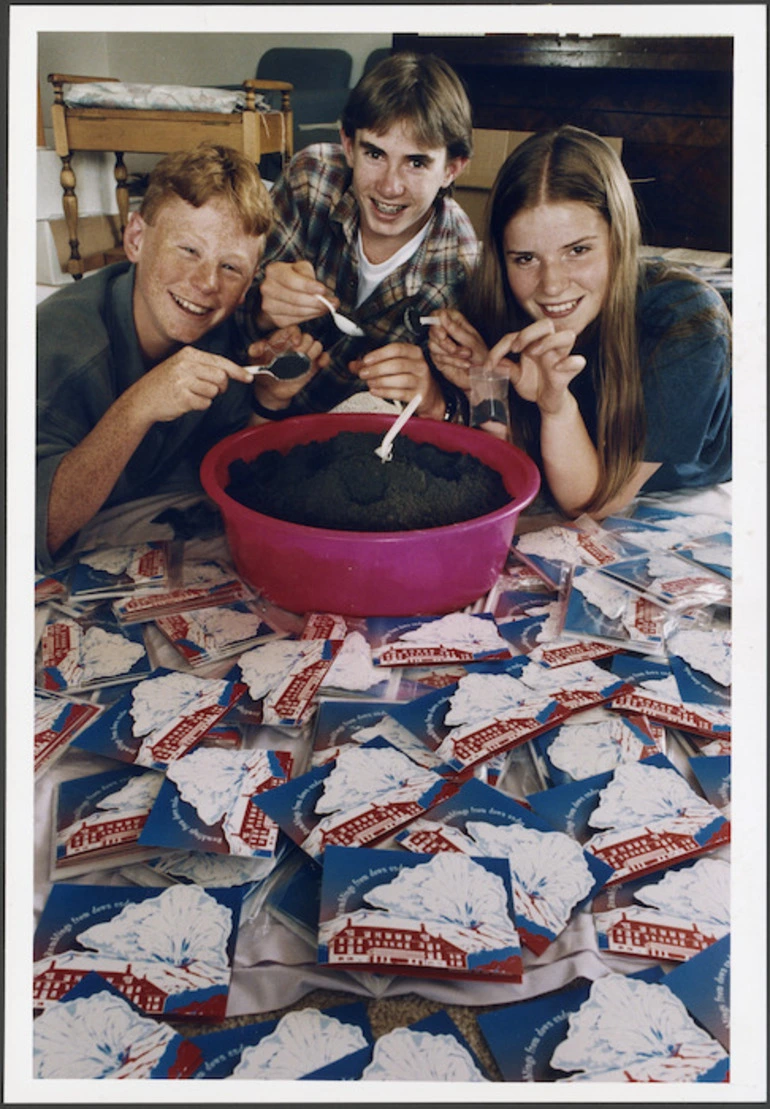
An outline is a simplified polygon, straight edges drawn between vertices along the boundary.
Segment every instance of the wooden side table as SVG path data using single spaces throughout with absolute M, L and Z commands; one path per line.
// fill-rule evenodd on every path
M 244 153 L 257 164 L 264 153 L 280 153 L 284 165 L 293 154 L 293 121 L 291 105 L 292 84 L 283 81 L 246 79 L 243 83 L 245 110 L 231 113 L 91 107 L 68 107 L 64 102 L 63 85 L 68 84 L 114 81 L 118 78 L 89 77 L 54 73 L 47 76 L 54 89 L 54 103 L 51 108 L 55 149 L 62 162 L 60 178 L 63 192 L 62 202 L 70 246 L 66 269 L 77 281 L 89 267 L 79 253 L 76 177 L 71 164 L 71 153 L 79 151 L 112 151 L 115 155 L 116 195 L 122 235 L 128 220 L 129 200 L 124 153 L 165 153 L 194 147 L 204 140 L 230 146 Z M 256 93 L 262 91 L 280 91 L 282 104 L 279 110 L 265 112 L 256 110 Z

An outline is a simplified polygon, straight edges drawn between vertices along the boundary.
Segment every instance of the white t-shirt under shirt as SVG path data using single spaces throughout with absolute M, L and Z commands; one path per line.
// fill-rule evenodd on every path
M 371 263 L 366 257 L 363 247 L 361 233 L 359 228 L 357 240 L 357 250 L 359 275 L 356 307 L 360 306 L 383 280 L 411 257 L 417 250 L 428 233 L 433 217 L 431 217 L 415 236 L 405 244 L 389 258 L 378 264 Z

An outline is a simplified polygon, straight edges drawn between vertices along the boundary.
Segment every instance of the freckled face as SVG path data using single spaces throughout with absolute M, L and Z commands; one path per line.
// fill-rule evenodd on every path
M 556 330 L 573 330 L 579 335 L 600 313 L 605 301 L 610 279 L 610 235 L 608 223 L 596 210 L 583 202 L 563 201 L 520 210 L 506 225 L 503 242 L 506 271 L 510 287 L 518 303 L 533 320 L 552 319 Z
M 398 121 L 382 135 L 362 128 L 356 132 L 354 140 L 342 133 L 341 137 L 347 160 L 353 171 L 353 190 L 359 205 L 361 230 L 364 247 L 369 260 L 376 263 L 387 259 L 419 232 L 430 217 L 439 188 L 448 187 L 467 162 L 464 158 L 448 160 L 446 148 L 425 148 L 416 141 L 411 126 Z
M 160 359 L 175 346 L 191 344 L 229 317 L 245 297 L 257 266 L 263 245 L 263 237 L 246 235 L 237 216 L 226 200 L 214 199 L 197 208 L 178 197 L 172 197 L 164 203 L 150 225 L 136 212 L 131 215 L 124 239 L 127 256 L 137 264 L 133 301 L 134 319 L 140 344 L 147 357 Z

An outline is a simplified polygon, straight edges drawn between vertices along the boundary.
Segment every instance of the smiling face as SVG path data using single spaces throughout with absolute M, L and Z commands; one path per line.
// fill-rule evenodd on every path
M 175 195 L 165 201 L 150 225 L 136 212 L 131 214 L 123 239 L 127 257 L 137 264 L 133 300 L 133 316 L 141 349 L 150 362 L 157 363 L 177 346 L 191 344 L 229 317 L 245 297 L 256 269 L 264 241 L 263 237 L 246 235 L 233 209 L 225 200 L 214 198 L 197 208 Z
M 353 171 L 353 189 L 360 209 L 360 225 L 364 250 L 370 262 L 378 263 L 386 260 L 418 233 L 431 216 L 438 190 L 449 186 L 467 162 L 465 158 L 447 159 L 446 147 L 426 148 L 416 141 L 411 126 L 403 121 L 394 124 L 382 135 L 366 129 L 358 129 L 353 140 L 343 132 L 341 137 L 348 163 Z
M 522 209 L 506 224 L 503 238 L 504 258 L 509 285 L 518 303 L 533 320 L 552 319 L 557 331 L 569 329 L 579 335 L 601 312 L 609 285 L 610 273 L 610 229 L 605 219 L 594 208 L 580 201 L 559 201 Z

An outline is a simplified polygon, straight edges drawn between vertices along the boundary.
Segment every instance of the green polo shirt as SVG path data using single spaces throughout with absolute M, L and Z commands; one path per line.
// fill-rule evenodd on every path
M 80 443 L 104 415 L 114 401 L 146 372 L 133 322 L 132 305 L 134 266 L 126 261 L 105 268 L 56 292 L 38 307 L 37 320 L 36 566 L 40 572 L 54 565 L 46 544 L 48 501 L 54 474 L 63 456 Z M 216 441 L 248 424 L 250 385 L 232 381 L 205 412 L 191 411 L 172 421 L 156 423 L 140 443 L 103 507 L 108 507 L 167 491 L 200 491 L 199 468 L 203 455 Z M 244 360 L 243 344 L 232 318 L 207 334 L 196 346 L 239 362 Z

